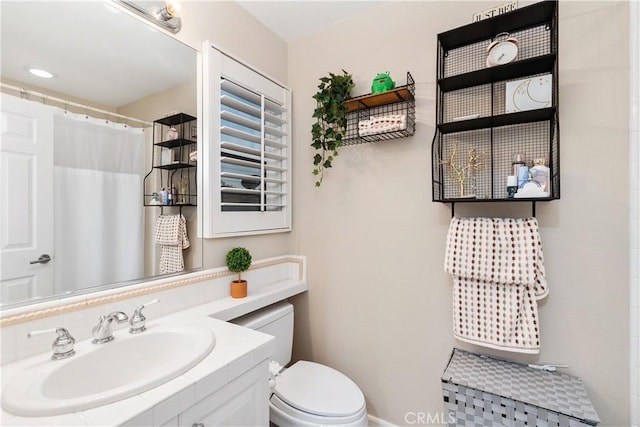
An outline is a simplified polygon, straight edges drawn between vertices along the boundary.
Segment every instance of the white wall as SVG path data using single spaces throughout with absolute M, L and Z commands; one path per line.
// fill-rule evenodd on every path
M 629 247 L 630 255 L 630 329 L 631 347 L 630 351 L 631 411 L 631 424 L 635 427 L 640 426 L 640 270 L 640 139 L 640 6 L 638 2 L 630 2 L 630 54 L 631 64 L 630 87 L 630 135 L 629 165 L 630 171 L 629 177 L 630 193 L 630 243 Z
M 295 356 L 329 364 L 351 376 L 365 393 L 370 414 L 403 426 L 407 411 L 442 412 L 440 378 L 453 345 L 487 353 L 483 348 L 463 345 L 451 337 L 451 282 L 442 269 L 445 241 L 451 207 L 431 202 L 431 141 L 434 133 L 436 34 L 470 22 L 472 13 L 494 6 L 494 2 L 392 2 L 289 45 L 289 82 L 294 94 L 294 175 L 294 228 L 291 251 L 309 256 L 309 293 L 296 298 Z M 560 3 L 560 107 L 562 200 L 537 205 L 551 295 L 540 306 L 542 349 L 539 357 L 490 352 L 521 360 L 570 364 L 569 372 L 582 378 L 605 426 L 629 425 L 629 206 L 628 177 L 629 103 L 628 4 L 624 2 L 575 2 Z M 412 138 L 343 148 L 318 190 L 313 185 L 310 130 L 318 77 L 344 69 L 353 73 L 356 83 L 355 95 L 369 92 L 371 78 L 386 69 L 402 85 L 407 69 L 416 79 L 416 133 Z M 514 206 L 457 206 L 457 215 L 529 216 L 531 205 Z

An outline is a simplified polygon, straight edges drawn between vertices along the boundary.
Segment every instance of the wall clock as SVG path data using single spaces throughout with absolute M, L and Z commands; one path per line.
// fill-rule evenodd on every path
M 518 53 L 518 40 L 513 37 L 509 37 L 509 33 L 501 33 L 495 36 L 494 40 L 488 45 L 487 50 L 486 66 L 490 67 L 507 64 L 515 60 Z

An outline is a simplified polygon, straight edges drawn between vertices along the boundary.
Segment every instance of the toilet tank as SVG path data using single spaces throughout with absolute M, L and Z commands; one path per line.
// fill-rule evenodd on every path
M 235 324 L 253 329 L 271 335 L 275 337 L 276 349 L 271 359 L 283 366 L 287 365 L 291 360 L 293 336 L 293 306 L 289 303 L 285 301 L 268 306 L 232 320 L 230 322 Z

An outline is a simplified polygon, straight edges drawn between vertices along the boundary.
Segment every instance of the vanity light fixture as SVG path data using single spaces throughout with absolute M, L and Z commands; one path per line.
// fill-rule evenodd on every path
M 180 31 L 182 25 L 179 13 L 179 6 L 177 1 L 159 1 L 155 2 L 134 0 L 110 0 L 123 7 L 146 19 L 152 23 L 175 34 Z M 156 5 L 143 5 L 145 4 L 156 3 Z
M 166 22 L 174 18 L 178 17 L 177 3 L 166 1 L 165 6 L 157 11 L 157 17 L 162 20 Z

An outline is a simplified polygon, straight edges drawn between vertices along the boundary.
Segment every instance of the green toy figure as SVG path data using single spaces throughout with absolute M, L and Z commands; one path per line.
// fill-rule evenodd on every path
M 395 82 L 391 78 L 388 71 L 385 73 L 381 73 L 376 76 L 373 81 L 371 89 L 372 93 L 381 93 L 395 88 Z

